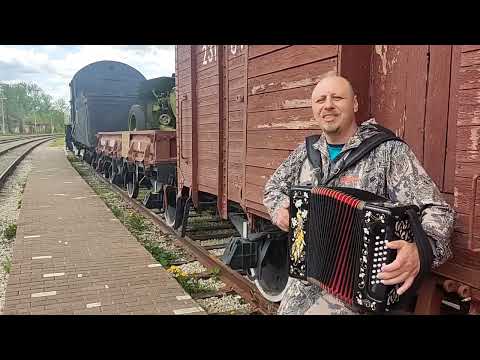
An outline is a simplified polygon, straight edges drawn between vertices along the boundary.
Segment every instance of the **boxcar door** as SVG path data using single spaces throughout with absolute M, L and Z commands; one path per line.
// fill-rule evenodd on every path
M 447 200 L 453 207 L 453 187 L 455 164 L 455 142 L 456 138 L 455 123 L 455 111 L 456 105 L 452 81 L 455 77 L 455 52 L 451 45 L 417 45 L 413 46 L 375 45 L 371 74 L 371 108 L 372 114 L 378 122 L 395 131 L 401 138 L 405 139 Z

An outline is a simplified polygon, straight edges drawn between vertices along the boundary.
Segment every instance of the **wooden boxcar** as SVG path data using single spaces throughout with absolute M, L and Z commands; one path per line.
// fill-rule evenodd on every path
M 455 230 L 452 240 L 454 256 L 425 282 L 417 302 L 417 313 L 438 313 L 443 299 L 458 292 L 460 299 L 469 304 L 469 312 L 475 313 L 478 307 L 480 287 L 479 220 L 480 189 L 476 183 L 480 174 L 480 46 L 423 45 L 409 46 L 381 45 L 253 45 L 176 45 L 177 131 L 177 156 L 178 190 L 189 194 L 195 207 L 199 205 L 199 198 L 204 194 L 216 195 L 218 212 L 224 218 L 228 217 L 229 202 L 241 205 L 252 225 L 255 218 L 269 219 L 262 202 L 264 185 L 275 169 L 306 136 L 319 131 L 312 114 L 310 95 L 320 76 L 330 70 L 349 79 L 358 95 L 360 108 L 358 119 L 362 121 L 372 117 L 408 142 L 447 200 L 457 211 Z

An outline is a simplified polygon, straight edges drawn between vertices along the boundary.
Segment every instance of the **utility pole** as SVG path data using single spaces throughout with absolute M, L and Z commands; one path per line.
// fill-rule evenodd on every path
M 5 136 L 6 132 L 5 123 L 4 104 L 3 101 L 8 99 L 6 98 L 2 96 L 3 97 L 0 97 L 1 104 L 2 120 L 2 127 L 3 133 Z
M 51 134 L 55 133 L 54 132 L 53 124 L 53 120 L 54 119 L 50 118 L 51 122 Z

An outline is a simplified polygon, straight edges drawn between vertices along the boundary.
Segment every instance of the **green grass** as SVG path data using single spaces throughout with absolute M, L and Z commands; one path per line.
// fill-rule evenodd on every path
M 49 147 L 65 147 L 65 141 L 64 137 L 56 137 L 54 141 L 49 144 Z
M 10 258 L 6 257 L 8 258 L 2 263 L 3 268 L 6 273 L 10 273 L 11 269 L 11 262 Z
M 8 224 L 4 230 L 3 234 L 6 239 L 9 240 L 13 239 L 16 235 L 17 225 L 15 224 Z
M 155 259 L 157 261 L 163 266 L 165 267 L 170 265 L 173 261 L 177 259 L 177 256 L 173 253 L 161 248 L 161 247 L 154 243 L 150 242 L 144 242 L 143 246 L 145 247 L 145 248 Z

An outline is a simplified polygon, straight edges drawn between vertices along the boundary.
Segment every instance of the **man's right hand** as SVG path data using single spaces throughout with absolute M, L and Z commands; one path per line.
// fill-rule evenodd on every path
M 275 225 L 276 225 L 282 230 L 286 232 L 290 231 L 289 230 L 289 209 L 284 207 L 278 209 L 275 218 Z

